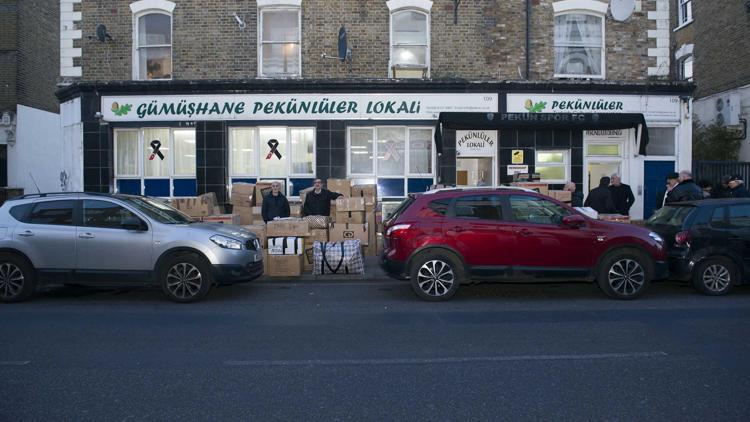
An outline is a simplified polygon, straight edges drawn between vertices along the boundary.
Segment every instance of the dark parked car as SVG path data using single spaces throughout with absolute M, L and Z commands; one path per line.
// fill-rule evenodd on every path
M 664 278 L 667 274 L 666 253 L 660 236 L 641 227 L 592 219 L 553 199 L 524 189 L 501 188 L 497 189 L 449 189 L 430 192 L 407 198 L 385 223 L 384 250 L 380 264 L 392 275 L 410 279 L 415 294 L 426 300 L 444 300 L 453 296 L 461 283 L 477 280 L 502 281 L 596 281 L 604 292 L 614 298 L 631 299 L 641 294 L 650 280 Z
M 750 273 L 750 199 L 711 199 L 669 204 L 658 211 L 646 222 L 646 226 L 663 237 L 667 249 L 670 273 L 672 279 L 692 282 L 699 291 L 709 295 L 722 295 L 728 293 L 734 285 L 742 283 Z

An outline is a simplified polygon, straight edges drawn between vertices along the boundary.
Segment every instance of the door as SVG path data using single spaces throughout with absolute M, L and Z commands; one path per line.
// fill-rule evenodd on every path
M 501 271 L 508 268 L 511 264 L 511 257 L 514 246 L 514 240 L 510 224 L 503 220 L 501 200 L 500 195 L 469 195 L 456 198 L 453 207 L 444 221 L 443 229 L 448 243 L 459 251 L 468 265 L 474 267 L 479 266 L 490 272 Z
M 580 270 L 582 276 L 593 266 L 592 252 L 596 238 L 595 233 L 586 226 L 578 228 L 565 227 L 561 225 L 563 217 L 572 214 L 569 210 L 546 199 L 529 195 L 510 195 L 508 200 L 512 216 L 516 241 L 513 258 L 514 269 L 523 272 L 544 272 L 553 273 L 560 270 L 564 273 Z
M 602 177 L 608 177 L 616 173 L 621 174 L 621 162 L 595 162 L 589 161 L 587 168 L 587 175 L 588 191 L 586 197 L 590 191 L 599 186 L 599 182 Z
M 456 186 L 494 186 L 493 164 L 494 158 L 471 158 L 459 157 L 456 161 Z
M 644 219 L 649 218 L 662 204 L 663 194 L 666 189 L 666 177 L 668 173 L 675 171 L 675 161 L 644 161 L 644 190 L 643 194 L 644 206 Z
M 76 270 L 77 274 L 84 277 L 104 273 L 116 273 L 124 275 L 152 271 L 154 260 L 152 254 L 152 230 L 135 231 L 122 228 L 122 224 L 126 219 L 139 218 L 131 211 L 116 203 L 106 200 L 93 200 L 87 199 L 82 201 L 82 223 L 77 232 Z
M 52 200 L 36 202 L 25 222 L 16 227 L 15 238 L 19 244 L 19 248 L 29 257 L 36 268 L 43 271 L 64 272 L 72 271 L 75 265 L 76 237 L 76 228 L 74 221 L 76 200 Z

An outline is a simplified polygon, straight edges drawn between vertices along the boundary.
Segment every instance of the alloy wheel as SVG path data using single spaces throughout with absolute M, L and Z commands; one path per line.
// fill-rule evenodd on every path
M 7 300 L 15 297 L 21 293 L 25 279 L 23 273 L 15 264 L 5 262 L 7 263 L 0 264 L 0 295 Z
M 702 274 L 703 283 L 707 289 L 713 292 L 720 292 L 726 289 L 731 282 L 731 275 L 729 270 L 725 266 L 718 264 L 714 264 L 707 267 Z
M 420 268 L 417 275 L 417 282 L 419 287 L 425 294 L 436 297 L 442 296 L 448 293 L 455 283 L 455 275 L 450 265 L 442 260 L 431 260 L 424 263 Z
M 203 281 L 202 275 L 199 269 L 195 266 L 189 263 L 179 263 L 170 268 L 167 274 L 166 287 L 171 294 L 180 299 L 188 299 L 198 294 L 201 288 Z
M 646 280 L 644 268 L 636 261 L 632 259 L 622 259 L 617 261 L 610 267 L 608 275 L 608 281 L 612 289 L 618 294 L 622 296 L 629 296 L 638 292 L 643 286 Z

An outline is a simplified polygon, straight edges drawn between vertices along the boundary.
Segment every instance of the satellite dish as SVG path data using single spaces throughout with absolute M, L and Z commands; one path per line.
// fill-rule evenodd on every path
M 610 11 L 614 19 L 621 22 L 627 20 L 633 13 L 635 9 L 635 0 L 610 0 Z
M 105 25 L 103 24 L 99 24 L 96 28 L 96 34 L 97 38 L 100 42 L 104 42 L 108 40 L 112 41 L 113 37 L 109 34 Z
M 347 59 L 347 56 L 351 54 L 348 50 L 347 41 L 347 32 L 345 26 L 342 25 L 339 31 L 338 38 L 338 57 L 342 63 Z

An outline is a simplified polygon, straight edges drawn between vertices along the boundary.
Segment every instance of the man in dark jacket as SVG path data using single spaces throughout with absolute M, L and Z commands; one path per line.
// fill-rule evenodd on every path
M 750 193 L 744 185 L 744 181 L 742 175 L 733 175 L 730 179 L 728 184 L 729 186 L 729 190 L 728 197 L 733 198 L 746 198 L 750 197 Z
M 576 184 L 572 182 L 567 182 L 564 188 L 565 191 L 571 192 L 571 201 L 570 205 L 573 207 L 583 207 L 583 192 L 577 191 Z
M 635 201 L 635 198 L 629 185 L 621 183 L 621 178 L 619 174 L 616 173 L 611 176 L 611 184 L 609 187 L 614 205 L 618 213 L 627 216 L 629 215 L 629 211 Z
M 265 222 L 271 221 L 277 218 L 285 218 L 290 216 L 290 207 L 287 199 L 284 195 L 280 193 L 280 186 L 279 182 L 272 182 L 272 189 L 271 193 L 264 197 L 261 208 L 262 217 Z
M 319 178 L 314 181 L 314 190 L 308 193 L 305 198 L 305 202 L 303 205 L 302 212 L 303 216 L 314 215 L 330 216 L 330 201 L 344 195 L 339 193 L 330 191 L 326 189 L 322 188 L 322 182 Z
M 584 206 L 593 208 L 593 209 L 602 214 L 610 214 L 617 213 L 613 202 L 611 193 L 609 189 L 610 178 L 605 176 L 600 179 L 599 186 L 591 191 L 585 201 Z
M 678 184 L 679 180 L 679 174 L 675 172 L 670 172 L 666 177 L 666 189 L 658 193 L 657 198 L 657 203 L 655 207 L 655 210 L 662 208 L 665 204 L 668 196 L 672 189 Z
M 683 170 L 679 172 L 679 182 L 667 195 L 665 203 L 669 203 L 703 199 L 703 190 L 693 181 L 691 172 L 687 170 Z

